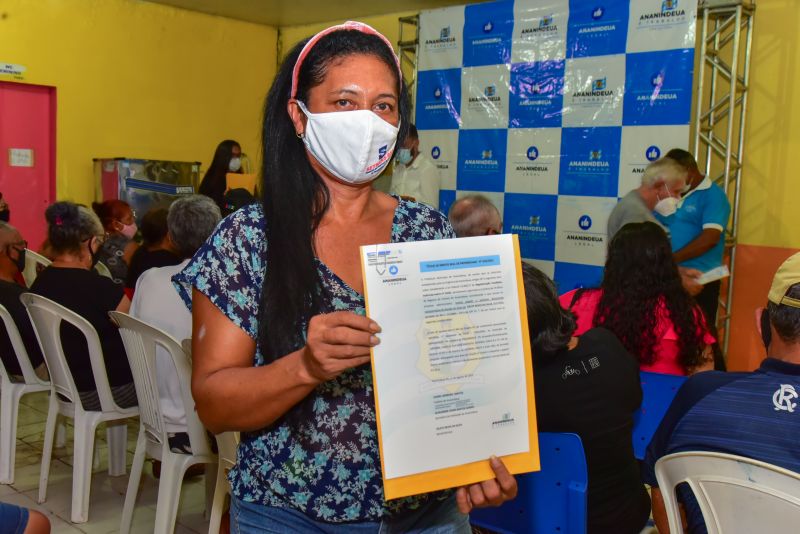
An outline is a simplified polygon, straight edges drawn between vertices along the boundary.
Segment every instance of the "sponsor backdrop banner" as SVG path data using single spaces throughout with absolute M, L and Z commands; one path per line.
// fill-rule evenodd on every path
M 561 291 L 600 282 L 607 244 L 607 217 L 620 197 L 639 185 L 644 167 L 673 147 L 688 148 L 695 38 L 696 0 L 517 0 L 477 4 L 422 12 L 420 18 L 419 68 L 415 110 L 421 149 L 428 154 L 442 174 L 441 208 L 445 213 L 456 198 L 476 191 L 487 195 L 503 213 L 504 231 L 519 234 L 522 255 L 556 280 Z

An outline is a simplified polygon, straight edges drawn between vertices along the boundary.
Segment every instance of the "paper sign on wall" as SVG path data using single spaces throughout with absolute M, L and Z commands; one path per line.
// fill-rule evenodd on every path
M 9 150 L 9 166 L 14 167 L 34 167 L 34 154 L 33 149 L 11 148 Z

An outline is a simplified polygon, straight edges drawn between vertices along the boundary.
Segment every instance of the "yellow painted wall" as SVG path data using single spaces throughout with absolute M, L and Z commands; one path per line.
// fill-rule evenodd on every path
M 800 115 L 800 31 L 800 4 L 795 0 L 757 0 L 750 77 L 751 90 L 748 104 L 743 175 L 739 243 L 777 247 L 800 248 Z
M 94 197 L 92 158 L 118 156 L 203 162 L 204 167 L 209 164 L 217 143 L 226 138 L 238 139 L 246 153 L 258 155 L 262 101 L 276 71 L 277 29 L 135 0 L 3 0 L 0 4 L 0 61 L 27 66 L 23 82 L 57 87 L 57 197 L 86 202 Z

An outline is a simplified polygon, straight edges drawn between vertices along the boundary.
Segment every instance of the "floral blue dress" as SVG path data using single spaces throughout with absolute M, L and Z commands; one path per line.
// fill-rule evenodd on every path
M 389 501 L 384 501 L 370 366 L 366 365 L 345 371 L 335 379 L 320 385 L 291 411 L 291 415 L 260 431 L 242 434 L 236 466 L 230 474 L 233 495 L 243 501 L 281 508 L 293 508 L 318 521 L 334 522 L 377 521 L 418 507 L 432 497 L 425 495 Z M 192 286 L 203 293 L 232 321 L 257 342 L 258 337 L 259 300 L 265 273 L 264 257 L 267 248 L 264 213 L 260 205 L 250 205 L 227 217 L 181 273 L 172 278 L 186 304 L 190 306 Z M 398 198 L 399 203 L 394 215 L 391 242 L 401 242 L 453 238 L 455 234 L 446 217 L 430 207 Z M 347 285 L 319 260 L 317 266 L 327 297 L 323 303 L 323 313 L 342 310 L 365 314 L 364 297 Z M 260 366 L 268 363 L 257 344 L 253 365 Z M 434 498 L 447 498 L 451 492 L 440 492 Z

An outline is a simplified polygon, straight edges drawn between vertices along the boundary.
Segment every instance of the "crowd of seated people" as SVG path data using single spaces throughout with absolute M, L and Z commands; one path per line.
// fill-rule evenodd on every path
M 140 230 L 142 241 L 141 245 L 137 248 L 130 260 L 125 286 L 126 295 L 132 296 L 139 278 L 147 269 L 176 265 L 182 261 L 169 234 L 167 221 L 168 209 L 161 207 L 156 207 L 146 212 L 142 218 Z

